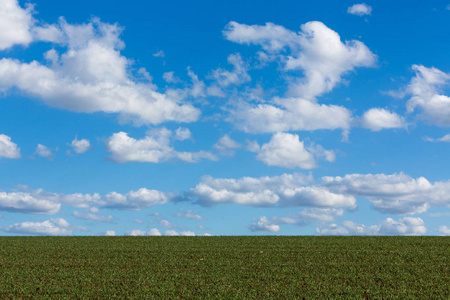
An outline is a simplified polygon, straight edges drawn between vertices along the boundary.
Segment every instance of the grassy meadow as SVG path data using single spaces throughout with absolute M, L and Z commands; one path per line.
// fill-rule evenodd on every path
M 0 298 L 78 298 L 82 299 L 121 298 L 163 298 L 178 299 L 205 298 L 248 299 L 279 298 L 283 299 L 302 298 L 353 298 L 450 299 L 450 238 L 444 237 L 303 237 L 261 236 L 257 237 L 0 237 Z

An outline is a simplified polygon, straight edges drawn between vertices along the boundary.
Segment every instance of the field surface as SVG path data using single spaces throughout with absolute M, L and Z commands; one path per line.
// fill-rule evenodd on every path
M 0 237 L 0 298 L 50 298 L 54 299 L 69 298 L 87 299 L 112 298 L 154 298 L 187 299 L 196 298 L 255 299 L 330 298 L 409 299 L 413 298 L 430 299 L 450 299 L 450 238 L 442 237 Z

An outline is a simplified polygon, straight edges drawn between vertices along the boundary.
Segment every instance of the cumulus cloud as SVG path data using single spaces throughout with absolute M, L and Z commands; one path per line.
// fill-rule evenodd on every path
M 280 226 L 276 224 L 274 224 L 270 221 L 264 216 L 261 216 L 259 219 L 254 221 L 254 223 L 248 226 L 251 231 L 254 232 L 277 232 L 280 230 Z
M 189 191 L 189 197 L 193 198 L 198 203 L 205 206 L 215 205 L 223 203 L 229 203 L 242 205 L 259 206 L 286 206 L 333 207 L 354 207 L 356 202 L 355 198 L 350 195 L 337 194 L 329 191 L 326 188 L 318 186 L 305 186 L 313 179 L 309 176 L 293 173 L 295 174 L 284 174 L 280 176 L 255 178 L 249 177 L 245 177 L 238 179 L 217 179 L 207 176 L 202 178 L 200 183 Z
M 324 93 L 332 90 L 336 84 L 340 82 L 343 75 L 353 70 L 357 67 L 370 67 L 375 65 L 376 57 L 362 42 L 353 40 L 342 43 L 339 34 L 317 20 L 300 25 L 301 31 L 296 33 L 281 26 L 270 23 L 263 25 L 248 25 L 231 22 L 226 26 L 223 32 L 225 37 L 231 41 L 242 44 L 255 44 L 261 46 L 263 50 L 277 54 L 286 71 L 300 70 L 305 77 L 294 79 L 290 84 L 288 94 L 300 98 L 311 100 Z M 290 50 L 289 54 L 280 53 L 286 49 Z
M 178 232 L 174 230 L 168 230 L 164 232 L 165 237 L 166 236 L 196 236 L 196 234 L 194 232 L 190 231 L 186 231 Z
M 450 235 L 450 228 L 449 228 L 446 226 L 440 226 L 439 228 L 439 232 L 444 235 Z
M 229 120 L 233 122 L 237 128 L 249 133 L 266 133 L 305 130 L 310 131 L 322 129 L 334 130 L 335 129 L 342 129 L 346 135 L 351 125 L 351 112 L 343 106 L 320 104 L 298 98 L 275 98 L 272 104 L 259 104 L 255 106 L 247 103 L 239 103 L 236 108 L 231 109 L 231 115 Z
M 424 223 L 421 218 L 405 217 L 396 221 L 391 218 L 384 219 L 379 225 L 374 225 L 368 226 L 350 221 L 344 221 L 341 226 L 334 224 L 330 224 L 325 227 L 320 227 L 316 228 L 316 233 L 323 235 L 425 235 L 427 231 Z
M 31 5 L 24 9 L 19 4 L 17 0 L 2 0 L 2 4 L 0 7 L 0 50 L 4 50 L 16 45 L 22 45 L 27 46 L 33 39 L 31 32 L 31 27 L 33 26 L 32 7 Z
M 137 229 L 132 229 L 134 230 L 127 231 L 125 234 L 129 236 L 144 236 L 148 234 L 145 231 Z
M 242 148 L 241 147 L 241 145 L 230 137 L 228 134 L 223 135 L 214 146 L 214 148 L 218 150 L 221 154 L 226 155 L 234 155 L 236 149 Z
M 382 108 L 372 108 L 364 113 L 361 119 L 361 125 L 363 128 L 367 128 L 373 131 L 379 131 L 383 129 L 401 128 L 405 128 L 406 124 L 404 118 L 395 113 Z
M 191 133 L 189 129 L 187 128 L 182 128 L 180 127 L 176 129 L 175 134 L 175 139 L 180 141 L 187 140 L 191 138 Z
M 79 230 L 85 228 L 71 226 L 67 221 L 61 218 L 57 218 L 39 222 L 28 222 L 16 223 L 7 227 L 1 228 L 1 230 L 7 232 L 16 234 L 35 235 L 42 235 L 46 236 L 50 235 L 52 236 L 71 235 L 74 230 Z
M 20 152 L 20 148 L 18 148 L 17 144 L 14 143 L 9 136 L 2 134 L 0 134 L 0 158 L 4 157 L 5 158 L 10 158 L 14 159 L 19 158 L 21 157 Z
M 271 138 L 270 142 L 262 145 L 256 158 L 261 161 L 270 166 L 276 166 L 288 168 L 294 168 L 296 167 L 304 169 L 312 169 L 316 166 L 313 154 L 306 150 L 303 142 L 299 140 L 299 136 L 295 134 L 283 133 L 276 133 Z
M 450 207 L 450 199 L 449 195 L 450 189 L 450 182 L 444 181 L 430 183 L 426 178 L 422 177 L 415 179 L 402 173 L 389 175 L 381 174 L 350 174 L 343 177 L 322 177 L 322 185 L 331 191 L 340 194 L 364 197 L 368 198 L 375 209 L 383 213 L 398 214 L 413 214 L 426 212 L 430 206 Z
M 412 113 L 417 110 L 420 110 L 419 117 L 434 125 L 443 126 L 450 126 L 450 97 L 441 94 L 442 87 L 450 83 L 450 74 L 445 73 L 433 67 L 432 68 L 428 68 L 421 65 L 413 65 L 411 69 L 415 72 L 415 76 L 411 80 L 405 91 L 397 92 L 391 92 L 392 95 L 411 95 L 411 98 L 407 101 L 406 105 L 408 113 Z
M 125 45 L 119 37 L 123 29 L 116 24 L 103 23 L 97 19 L 87 24 L 77 25 L 68 24 L 64 19 L 60 19 L 59 23 L 52 26 L 59 34 L 58 40 L 52 41 L 67 49 L 62 54 L 53 49 L 45 54 L 49 62 L 49 66 L 33 61 L 27 64 L 14 59 L 4 58 L 0 60 L 0 91 L 5 92 L 14 88 L 33 98 L 39 99 L 47 105 L 72 111 L 90 113 L 99 111 L 119 114 L 122 120 L 129 120 L 138 124 L 158 124 L 166 121 L 189 122 L 196 121 L 200 115 L 200 111 L 188 103 L 182 103 L 156 91 L 152 84 L 138 83 L 130 74 L 130 61 L 119 52 Z
M 70 145 L 76 153 L 81 154 L 91 149 L 91 146 L 89 140 L 85 139 L 78 140 L 76 136 L 75 139 L 71 141 Z
M 125 194 L 114 192 L 109 193 L 103 197 L 98 201 L 98 204 L 103 207 L 107 208 L 123 210 L 139 210 L 150 207 L 157 204 L 164 204 L 169 200 L 169 196 L 165 193 L 155 190 L 151 190 L 144 188 L 142 188 L 136 191 L 131 191 Z
M 60 207 L 61 207 L 60 198 L 58 194 L 44 192 L 44 191 L 40 189 L 35 191 L 27 192 L 11 192 L 13 193 L 0 192 L 0 210 L 6 211 L 23 213 L 40 214 L 53 214 L 59 211 Z
M 36 149 L 35 153 L 40 156 L 43 157 L 50 159 L 50 160 L 53 159 L 53 154 L 50 149 L 45 146 L 41 144 L 38 144 L 36 148 Z
M 116 232 L 113 230 L 109 230 L 105 232 L 105 236 L 116 236 Z
M 60 209 L 61 205 L 68 205 L 73 207 L 90 209 L 90 214 L 76 212 L 74 216 L 86 219 L 99 220 L 111 220 L 111 216 L 106 217 L 93 215 L 98 211 L 98 207 L 105 208 L 123 210 L 141 210 L 159 204 L 163 204 L 169 201 L 174 195 L 160 191 L 141 188 L 141 189 L 123 194 L 115 192 L 111 192 L 103 196 L 96 193 L 92 194 L 83 194 L 79 193 L 71 194 L 62 194 L 46 192 L 41 189 L 35 190 L 28 189 L 26 192 L 14 192 L 8 193 L 4 192 L 0 192 L 0 210 L 15 212 L 37 214 L 56 214 Z
M 234 66 L 232 71 L 230 71 L 220 68 L 213 71 L 213 78 L 215 79 L 219 86 L 223 87 L 227 87 L 231 85 L 240 85 L 247 82 L 251 80 L 251 78 L 247 72 L 248 67 L 247 66 L 242 59 L 239 53 L 235 54 L 228 55 L 228 63 Z
M 372 11 L 372 7 L 364 3 L 360 3 L 362 4 L 355 4 L 352 6 L 348 8 L 347 12 L 350 14 L 356 15 L 359 16 L 370 15 Z
M 204 151 L 194 152 L 181 152 L 177 151 L 170 145 L 172 133 L 173 132 L 165 128 L 162 128 L 157 130 L 149 131 L 146 137 L 138 140 L 128 136 L 128 134 L 124 132 L 119 132 L 114 134 L 106 140 L 106 150 L 112 153 L 110 157 L 111 160 L 118 163 L 135 162 L 148 162 L 157 163 L 174 159 L 178 159 L 182 161 L 192 163 L 197 162 L 203 159 L 216 160 L 216 158 L 212 153 Z M 176 134 L 175 139 L 180 138 Z

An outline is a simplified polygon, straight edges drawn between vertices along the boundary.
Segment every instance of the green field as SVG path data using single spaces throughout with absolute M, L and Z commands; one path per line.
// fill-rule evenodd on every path
M 0 237 L 0 298 L 125 298 L 260 298 L 355 298 L 450 299 L 450 238 L 442 237 Z

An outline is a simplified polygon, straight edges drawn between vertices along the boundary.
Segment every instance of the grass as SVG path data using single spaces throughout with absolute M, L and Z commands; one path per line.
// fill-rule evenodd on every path
M 248 298 L 353 298 L 450 299 L 450 238 L 442 237 L 0 237 L 0 298 L 79 298 L 83 299 L 116 298 L 168 298 L 172 299 L 211 298 L 243 299 Z

